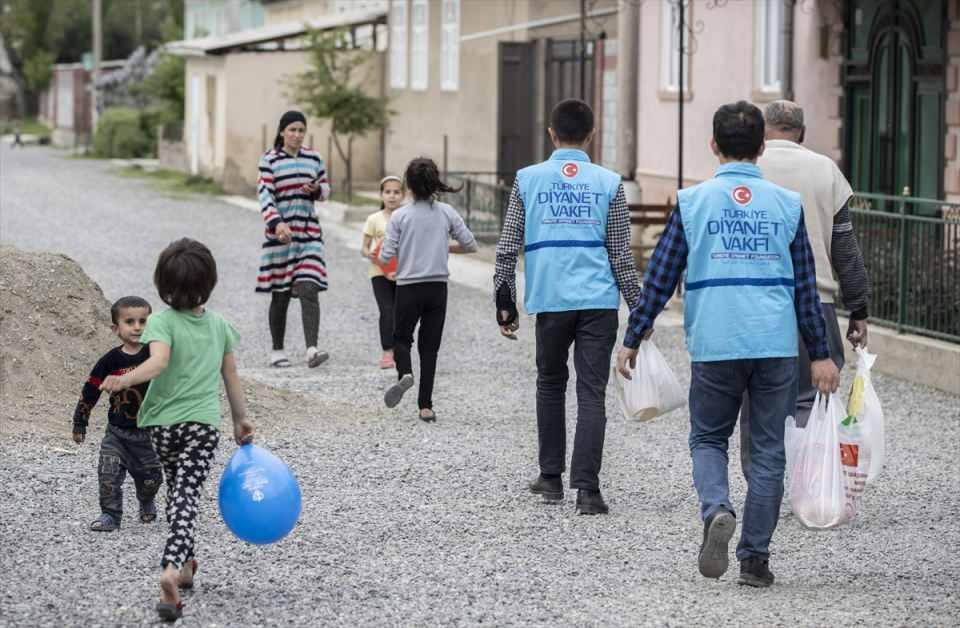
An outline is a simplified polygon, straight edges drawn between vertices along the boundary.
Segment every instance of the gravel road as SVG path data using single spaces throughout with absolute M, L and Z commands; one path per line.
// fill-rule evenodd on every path
M 602 483 L 612 513 L 605 517 L 577 517 L 570 492 L 563 506 L 545 506 L 524 492 L 524 483 L 535 475 L 534 346 L 531 319 L 523 319 L 519 343 L 498 339 L 488 292 L 453 282 L 435 398 L 439 421 L 432 426 L 417 421 L 414 394 L 395 410 L 383 409 L 380 395 L 392 376 L 377 369 L 376 308 L 362 261 L 348 242 L 359 238 L 358 232 L 328 224 L 326 243 L 332 290 L 321 296 L 321 343 L 333 357 L 314 372 L 299 366 L 279 374 L 268 370 L 267 299 L 253 293 L 262 226 L 258 215 L 207 196 L 171 197 L 138 180 L 117 176 L 106 162 L 74 159 L 52 149 L 0 150 L 0 240 L 26 249 L 62 252 L 76 259 L 112 299 L 131 292 L 160 304 L 150 280 L 157 253 L 171 240 L 187 234 L 208 244 L 219 262 L 220 281 L 210 305 L 232 320 L 243 336 L 239 357 L 246 378 L 297 392 L 258 411 L 259 442 L 286 460 L 300 479 L 305 500 L 301 522 L 289 538 L 271 547 L 250 547 L 232 537 L 217 517 L 215 493 L 220 471 L 234 447 L 225 438 L 207 494 L 198 539 L 200 571 L 181 624 L 193 626 L 446 625 L 872 625 L 955 625 L 960 614 L 958 595 L 960 399 L 881 375 L 875 381 L 887 413 L 888 465 L 852 526 L 814 534 L 786 513 L 774 539 L 772 565 L 778 584 L 764 592 L 735 585 L 735 567 L 719 581 L 704 581 L 695 569 L 701 531 L 686 445 L 688 415 L 683 410 L 648 424 L 629 424 L 616 414 L 612 393 Z M 74 399 L 63 399 L 63 437 L 0 433 L 0 626 L 134 626 L 155 624 L 156 577 L 165 527 L 135 523 L 128 515 L 120 532 L 96 535 L 85 528 L 97 513 L 96 462 L 103 410 L 96 416 L 86 445 L 75 447 L 67 432 Z M 680 329 L 668 327 L 657 332 L 658 345 L 686 385 L 690 374 Z M 288 328 L 288 347 L 303 346 L 295 304 Z M 742 503 L 744 485 L 733 468 L 734 503 Z M 137 511 L 130 486 L 125 511 Z

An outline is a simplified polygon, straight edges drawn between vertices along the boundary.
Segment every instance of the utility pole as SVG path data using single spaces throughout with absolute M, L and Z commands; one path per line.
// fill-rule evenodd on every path
M 580 33 L 579 52 L 580 80 L 579 91 L 581 100 L 586 100 L 586 7 L 586 0 L 580 0 Z
M 101 4 L 101 0 L 92 0 L 93 48 L 92 92 L 91 100 L 92 102 L 92 112 L 91 116 L 92 122 L 91 135 L 96 128 L 98 120 L 98 95 L 96 84 L 100 77 L 100 66 L 102 58 L 102 26 L 101 19 L 102 15 Z

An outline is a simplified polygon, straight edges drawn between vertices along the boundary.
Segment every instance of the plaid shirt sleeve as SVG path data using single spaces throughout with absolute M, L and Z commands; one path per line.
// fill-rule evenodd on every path
M 790 251 L 794 270 L 795 292 L 794 300 L 797 320 L 800 332 L 812 362 L 830 357 L 827 341 L 825 324 L 816 285 L 816 274 L 814 257 L 809 241 L 802 212 L 795 237 L 790 246 Z
M 630 216 L 623 186 L 621 184 L 609 208 L 606 236 L 606 247 L 611 267 L 615 280 L 622 295 L 629 308 L 634 308 L 637 304 L 640 292 L 634 258 L 630 246 Z
M 674 209 L 652 255 L 644 277 L 642 288 L 637 306 L 631 311 L 623 346 L 635 349 L 639 347 L 643 334 L 652 327 L 655 319 L 663 309 L 676 289 L 686 265 L 688 252 L 688 247 L 679 210 Z
M 494 278 L 494 294 L 498 292 L 503 284 L 508 286 L 512 300 L 516 304 L 516 271 L 518 254 L 523 244 L 525 223 L 525 210 L 522 200 L 519 195 L 519 184 L 515 181 L 510 195 L 501 233 L 496 249 L 495 271 Z

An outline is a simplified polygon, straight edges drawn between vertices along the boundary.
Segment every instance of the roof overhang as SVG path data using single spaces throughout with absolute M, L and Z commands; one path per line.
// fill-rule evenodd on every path
M 239 50 L 250 50 L 272 43 L 281 44 L 286 40 L 300 38 L 310 30 L 331 30 L 339 28 L 376 24 L 386 24 L 387 11 L 375 11 L 342 13 L 309 19 L 302 22 L 295 22 L 271 25 L 220 36 L 214 36 L 169 42 L 165 45 L 165 49 L 172 54 L 183 56 L 220 55 Z

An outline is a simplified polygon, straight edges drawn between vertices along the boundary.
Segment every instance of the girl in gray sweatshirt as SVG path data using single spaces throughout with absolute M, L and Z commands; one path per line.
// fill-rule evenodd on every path
M 417 158 L 410 162 L 405 173 L 405 184 L 413 197 L 413 202 L 395 211 L 388 225 L 380 257 L 381 262 L 388 263 L 395 255 L 398 259 L 396 279 L 397 287 L 395 305 L 394 356 L 399 380 L 386 391 L 384 399 L 387 407 L 395 407 L 414 382 L 410 353 L 415 329 L 419 322 L 418 347 L 421 370 L 418 401 L 420 419 L 427 422 L 436 421 L 436 415 L 433 410 L 432 395 L 437 359 L 446 312 L 449 253 L 470 253 L 478 250 L 475 238 L 455 209 L 448 204 L 435 200 L 437 193 L 458 191 L 441 182 L 436 164 L 428 158 Z M 452 237 L 457 244 L 449 243 Z

